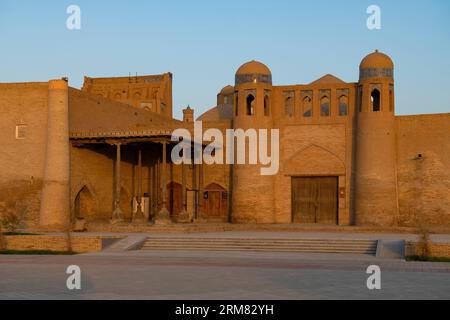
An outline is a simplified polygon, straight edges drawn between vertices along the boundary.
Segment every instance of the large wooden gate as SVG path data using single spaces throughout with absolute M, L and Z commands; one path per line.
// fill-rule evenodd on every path
M 292 177 L 292 207 L 293 223 L 312 224 L 330 224 L 334 225 L 338 224 L 338 177 Z

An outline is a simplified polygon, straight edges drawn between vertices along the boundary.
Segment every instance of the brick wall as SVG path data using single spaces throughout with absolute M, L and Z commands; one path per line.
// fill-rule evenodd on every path
M 450 114 L 439 114 L 435 115 L 397 117 L 398 135 L 398 176 L 399 198 L 399 225 L 404 226 L 424 225 L 429 226 L 437 226 L 450 225 L 450 156 Z
M 26 250 L 38 250 L 61 251 L 67 251 L 67 238 L 64 236 L 5 236 L 6 250 L 17 250 L 21 251 Z M 79 253 L 85 253 L 98 252 L 102 250 L 103 244 L 102 246 L 103 240 L 99 237 L 72 237 L 72 251 Z
M 16 84 L 0 84 L 0 111 L 2 124 L 0 128 L 0 142 L 1 146 L 0 153 L 0 214 L 9 210 L 23 216 L 23 227 L 38 225 L 39 220 L 40 198 L 44 169 L 47 133 L 47 113 L 48 83 L 18 83 Z M 16 126 L 24 126 L 24 135 L 20 139 L 16 139 Z
M 450 258 L 450 244 L 443 244 L 433 243 L 429 245 L 430 253 L 430 257 L 435 257 Z M 420 247 L 418 243 L 412 242 L 407 242 L 405 245 L 405 256 L 415 256 L 420 255 Z

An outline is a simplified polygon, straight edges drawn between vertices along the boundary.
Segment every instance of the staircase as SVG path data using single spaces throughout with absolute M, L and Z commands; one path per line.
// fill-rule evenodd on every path
M 242 238 L 192 238 L 188 237 L 158 238 L 148 238 L 142 245 L 141 250 L 178 251 L 229 251 L 252 252 L 274 252 L 297 253 L 331 253 L 354 254 L 376 255 L 378 241 L 372 240 L 338 240 L 330 239 L 326 240 L 312 239 L 272 239 L 250 238 L 246 239 Z

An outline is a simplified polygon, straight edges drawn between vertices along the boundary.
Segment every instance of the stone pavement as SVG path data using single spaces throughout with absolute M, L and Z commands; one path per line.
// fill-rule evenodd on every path
M 450 299 L 450 264 L 442 263 L 407 263 L 397 259 L 380 259 L 370 256 L 325 255 L 309 254 L 219 252 L 152 252 L 130 251 L 128 252 L 106 252 L 75 256 L 0 256 L 0 299 L 203 299 L 238 299 L 286 299 L 290 300 L 307 299 Z M 82 271 L 82 291 L 69 291 L 66 287 L 66 268 L 70 265 L 79 265 Z M 366 268 L 374 264 L 380 266 L 382 271 L 382 291 L 368 291 L 366 284 L 367 279 Z

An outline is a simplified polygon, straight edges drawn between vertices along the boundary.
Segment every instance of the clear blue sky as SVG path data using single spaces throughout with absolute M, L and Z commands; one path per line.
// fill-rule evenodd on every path
M 339 0 L 314 0 L 309 1 L 291 0 L 238 0 L 217 1 L 209 0 L 160 0 L 156 1 L 122 0 L 42 0 L 38 1 L 0 0 L 0 82 L 45 81 L 67 75 L 72 86 L 81 87 L 84 76 L 126 76 L 130 73 L 153 74 L 171 71 L 174 75 L 174 96 L 175 116 L 180 117 L 181 109 L 188 104 L 194 107 L 198 115 L 215 104 L 216 94 L 225 84 L 233 84 L 235 70 L 244 62 L 254 59 L 264 62 L 271 68 L 275 85 L 308 83 L 330 72 L 348 82 L 358 81 L 358 65 L 364 56 L 375 49 L 388 53 L 396 62 L 397 114 L 450 113 L 450 1 L 446 0 Z M 66 27 L 66 8 L 71 4 L 80 5 L 82 12 L 82 31 L 69 31 Z M 366 26 L 366 8 L 373 3 L 382 8 L 382 31 L 369 31 Z

